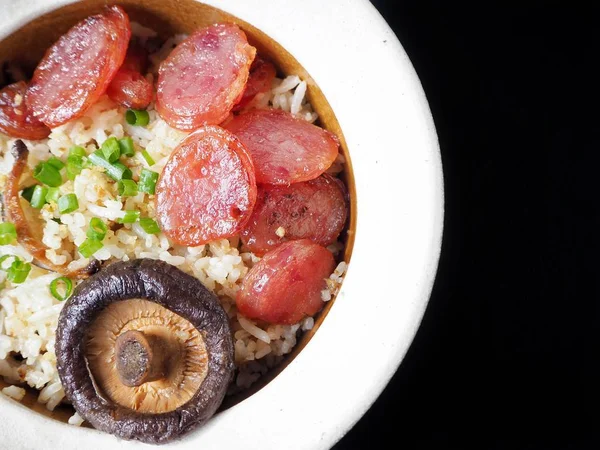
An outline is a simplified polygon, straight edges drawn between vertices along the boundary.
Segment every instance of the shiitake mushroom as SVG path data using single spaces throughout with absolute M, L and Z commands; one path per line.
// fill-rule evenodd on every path
M 96 428 L 126 439 L 133 439 L 149 443 L 163 443 L 176 438 L 207 421 L 221 404 L 234 372 L 234 351 L 228 319 L 216 296 L 197 279 L 162 261 L 140 259 L 115 263 L 80 283 L 61 311 L 57 330 L 56 351 L 58 372 L 66 394 L 79 414 Z

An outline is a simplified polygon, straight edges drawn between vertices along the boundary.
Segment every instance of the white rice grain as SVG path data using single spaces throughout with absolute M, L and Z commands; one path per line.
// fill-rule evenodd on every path
M 313 317 L 307 317 L 303 320 L 302 325 L 302 330 L 305 331 L 311 330 L 314 326 L 314 321 Z
M 290 105 L 290 112 L 295 115 L 296 115 L 300 112 L 302 104 L 307 89 L 307 85 L 305 81 L 301 81 L 297 86 L 291 100 Z
M 20 401 L 25 397 L 26 393 L 25 389 L 12 385 L 14 386 L 10 386 L 3 388 L 1 392 L 7 396 L 14 399 L 15 400 Z
M 250 320 L 245 318 L 239 313 L 237 317 L 240 324 L 249 334 L 268 344 L 272 341 L 271 340 L 268 333 L 255 325 Z
M 76 426 L 80 426 L 83 424 L 84 420 L 76 411 L 68 420 L 68 424 Z
M 41 403 L 45 403 L 49 401 L 52 397 L 53 396 L 61 390 L 62 390 L 62 386 L 60 382 L 57 381 L 45 387 L 40 393 L 38 399 Z

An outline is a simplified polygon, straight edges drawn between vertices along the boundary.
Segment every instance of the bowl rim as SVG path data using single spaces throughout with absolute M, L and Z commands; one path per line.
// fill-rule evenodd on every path
M 442 167 L 436 132 L 424 92 L 408 57 L 391 29 L 368 0 L 339 0 L 332 4 L 316 0 L 304 0 L 292 15 L 287 2 L 264 2 L 260 0 L 202 0 L 207 4 L 240 18 L 264 32 L 290 52 L 311 75 L 326 97 L 338 119 L 352 156 L 358 201 L 358 220 L 352 262 L 338 298 L 318 332 L 282 373 L 253 396 L 216 416 L 203 427 L 170 446 L 187 450 L 199 442 L 206 448 L 220 448 L 242 442 L 249 448 L 329 448 L 353 426 L 377 398 L 398 367 L 418 329 L 432 289 L 441 247 L 444 209 Z M 33 448 L 51 445 L 68 449 L 88 443 L 94 446 L 129 449 L 142 444 L 120 440 L 95 430 L 71 427 L 37 414 L 17 402 L 0 396 L 0 434 L 14 438 L 13 448 Z M 31 0 L 26 3 L 0 0 L 5 12 L 0 21 L 0 39 L 39 16 L 78 0 Z M 387 245 L 384 231 L 401 230 L 393 239 L 401 251 L 397 255 Z M 36 429 L 35 435 L 14 433 L 25 426 Z M 389 294 L 389 287 L 399 290 L 398 297 Z M 351 343 L 350 350 L 340 348 L 342 343 Z M 348 72 L 353 74 L 347 78 L 338 76 Z M 357 354 L 361 359 L 354 363 Z

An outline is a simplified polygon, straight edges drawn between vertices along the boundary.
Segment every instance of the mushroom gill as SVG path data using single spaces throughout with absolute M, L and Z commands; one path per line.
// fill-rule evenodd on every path
M 111 304 L 99 314 L 89 328 L 85 350 L 90 372 L 101 392 L 114 402 L 124 407 L 143 413 L 162 413 L 172 411 L 190 400 L 203 382 L 208 370 L 208 357 L 204 340 L 199 331 L 186 319 L 156 303 L 141 299 L 130 299 Z

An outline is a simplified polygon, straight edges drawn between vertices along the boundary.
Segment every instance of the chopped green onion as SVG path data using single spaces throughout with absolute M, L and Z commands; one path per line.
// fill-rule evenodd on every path
M 101 147 L 102 152 L 104 157 L 108 162 L 113 163 L 119 160 L 121 153 L 119 142 L 115 137 L 111 137 L 104 141 Z
M 71 162 L 68 162 L 66 169 L 66 174 L 68 179 L 70 180 L 74 180 L 76 176 L 80 174 L 82 170 L 79 166 Z
M 138 186 L 136 182 L 132 180 L 124 179 L 126 180 L 118 180 L 118 194 L 121 196 L 134 196 L 138 194 Z
M 26 188 L 24 188 L 21 194 L 22 197 L 29 202 L 30 202 L 33 195 L 34 189 L 35 189 L 35 185 L 33 185 Z
M 21 258 L 15 255 L 8 254 L 1 257 L 0 258 L 0 270 L 4 270 L 6 271 L 11 266 L 13 262 L 21 259 Z M 8 258 L 13 258 L 13 261 L 12 259 L 11 264 L 6 267 L 4 267 L 4 264 L 7 259 L 10 259 Z
M 139 219 L 140 215 L 140 211 L 131 210 L 127 210 L 129 211 L 126 211 L 124 216 L 122 219 L 118 219 L 117 222 L 120 223 L 134 223 Z
M 79 247 L 78 249 L 81 255 L 87 258 L 91 257 L 95 253 L 103 247 L 103 243 L 97 239 L 93 239 L 87 238 Z
M 156 172 L 146 169 L 142 169 L 138 183 L 138 187 L 139 191 L 148 193 L 149 194 L 155 194 L 155 189 L 159 174 Z
M 52 156 L 54 157 L 49 158 L 46 162 L 54 167 L 58 170 L 60 171 L 61 169 L 65 167 L 65 163 L 56 157 Z
M 69 155 L 67 159 L 66 170 L 68 179 L 73 180 L 76 176 L 80 174 L 82 170 L 86 165 L 86 156 L 87 154 L 84 148 L 80 146 L 75 146 L 70 149 Z
M 59 171 L 56 167 L 51 164 L 47 162 L 42 162 L 35 167 L 33 175 L 35 179 L 48 186 L 53 187 L 57 187 L 61 185 L 63 181 L 61 175 Z
M 127 166 L 120 162 L 117 162 L 113 164 L 113 171 L 114 175 L 113 177 L 109 171 L 109 176 L 110 176 L 117 181 L 121 179 L 126 179 L 131 180 L 132 178 L 132 171 Z
M 47 193 L 45 199 L 47 203 L 48 203 L 52 202 L 57 203 L 60 195 L 59 188 L 55 187 L 51 187 L 47 189 Z
M 156 234 L 160 232 L 160 229 L 156 221 L 150 218 L 141 218 L 140 220 L 139 218 L 139 223 L 142 228 L 146 233 L 151 234 Z
M 120 162 L 116 162 L 112 164 L 105 159 L 101 151 L 98 150 L 89 155 L 89 160 L 94 164 L 105 169 L 107 175 L 116 181 L 123 179 L 131 179 L 132 173 L 130 169 Z
M 69 154 L 69 156 L 78 156 L 82 157 L 87 155 L 86 149 L 81 146 L 74 146 L 70 149 Z
M 128 109 L 125 114 L 126 121 L 129 125 L 140 126 L 146 126 L 149 122 L 149 113 L 145 110 Z
M 126 137 L 119 140 L 120 154 L 123 156 L 131 157 L 135 153 L 133 141 L 131 137 Z
M 17 235 L 16 228 L 14 224 L 9 222 L 0 223 L 0 245 L 8 245 L 13 243 L 17 239 Z
M 32 197 L 30 203 L 31 207 L 37 209 L 41 209 L 45 205 L 46 201 L 46 196 L 48 192 L 48 188 L 40 185 L 36 185 L 34 189 Z
M 91 163 L 98 166 L 102 167 L 106 169 L 110 164 L 105 158 L 102 151 L 101 150 L 97 150 L 88 156 L 88 157 Z
M 100 219 L 95 217 L 90 220 L 90 225 L 86 233 L 88 238 L 97 240 L 102 241 L 106 235 L 107 231 L 107 225 Z
M 148 151 L 144 149 L 140 151 L 142 155 L 149 167 L 155 164 L 155 162 L 148 152 L 146 152 Z
M 73 289 L 73 285 L 72 280 L 68 278 L 63 276 L 55 279 L 50 283 L 50 291 L 53 297 L 59 301 L 63 301 L 67 299 L 71 294 Z M 62 293 L 59 291 L 63 291 Z
M 61 214 L 66 214 L 75 211 L 79 208 L 78 200 L 75 194 L 66 194 L 58 199 L 58 209 Z
M 7 271 L 7 279 L 15 284 L 19 284 L 25 281 L 31 269 L 31 264 L 25 262 L 21 260 L 15 260 L 12 264 Z

